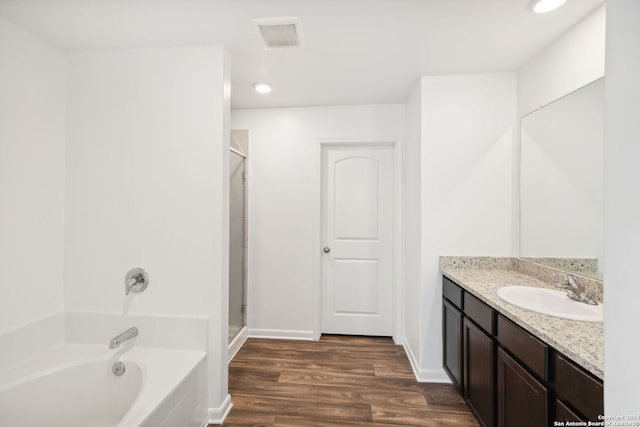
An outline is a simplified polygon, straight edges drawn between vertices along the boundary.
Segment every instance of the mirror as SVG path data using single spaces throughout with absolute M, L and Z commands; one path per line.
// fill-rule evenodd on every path
M 601 278 L 603 270 L 603 161 L 604 139 L 604 79 L 601 78 L 521 118 L 520 209 L 520 257 L 592 277 Z

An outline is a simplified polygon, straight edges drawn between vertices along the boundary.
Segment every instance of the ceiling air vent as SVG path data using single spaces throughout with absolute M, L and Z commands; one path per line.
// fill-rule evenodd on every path
M 265 49 L 271 49 L 294 48 L 303 46 L 303 38 L 302 27 L 300 19 L 296 17 L 288 18 L 262 18 L 252 19 L 252 22 L 263 40 Z

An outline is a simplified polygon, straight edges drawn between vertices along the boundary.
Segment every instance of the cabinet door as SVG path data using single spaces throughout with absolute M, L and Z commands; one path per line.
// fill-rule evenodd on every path
M 495 353 L 493 340 L 477 326 L 466 317 L 463 322 L 464 356 L 464 397 L 482 424 L 486 427 L 492 427 L 494 423 L 494 405 L 495 399 L 494 370 L 494 357 Z
M 555 414 L 554 421 L 561 423 L 563 425 L 567 425 L 567 422 L 570 421 L 575 422 L 582 421 L 581 417 L 576 414 L 559 400 L 556 399 L 555 404 Z
M 563 356 L 556 354 L 555 361 L 555 383 L 557 395 L 562 400 L 571 404 L 577 411 L 581 412 L 585 420 L 597 422 L 604 413 L 603 383 L 599 380 L 594 378 L 589 374 Z
M 458 390 L 462 391 L 462 313 L 445 299 L 443 299 L 443 367 Z
M 531 375 L 517 362 L 513 359 L 502 349 L 498 349 L 497 366 L 497 411 L 498 427 L 538 427 L 548 425 L 548 406 L 547 389 Z

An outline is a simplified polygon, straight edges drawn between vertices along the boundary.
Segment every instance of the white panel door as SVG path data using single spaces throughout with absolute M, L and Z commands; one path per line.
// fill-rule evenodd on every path
M 392 276 L 393 146 L 369 146 L 351 147 L 324 147 L 323 152 L 323 202 L 322 321 L 322 333 L 388 336 L 392 336 Z

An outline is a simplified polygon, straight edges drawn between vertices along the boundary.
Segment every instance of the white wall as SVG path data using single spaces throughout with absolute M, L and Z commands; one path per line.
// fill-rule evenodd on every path
M 262 336 L 281 336 L 312 339 L 314 335 L 314 297 L 319 281 L 318 256 L 321 244 L 317 242 L 319 206 L 319 138 L 372 138 L 399 141 L 403 134 L 404 105 L 374 105 L 370 106 L 353 106 L 232 111 L 232 128 L 249 129 L 251 152 L 249 178 L 250 197 L 249 210 L 249 235 L 248 322 L 250 334 Z
M 0 17 L 0 328 L 0 333 L 61 311 L 63 307 L 64 194 L 65 106 L 65 58 L 59 51 Z
M 228 156 L 229 67 L 228 53 L 220 46 L 191 47 L 75 53 L 68 55 L 68 118 L 65 251 L 65 309 L 69 311 L 209 315 L 209 406 L 219 408 L 226 397 L 226 369 L 228 278 Z M 150 284 L 145 293 L 124 297 L 124 274 L 135 266 L 144 267 L 150 275 Z
M 422 380 L 447 380 L 442 367 L 442 328 L 441 276 L 439 272 L 439 255 L 452 255 L 512 256 L 512 155 L 516 117 L 516 73 L 489 74 L 423 77 L 421 82 L 422 114 L 421 180 L 422 184 L 422 258 L 421 320 L 420 376 Z
M 416 368 L 419 364 L 420 345 L 422 329 L 420 311 L 422 248 L 421 233 L 422 207 L 421 198 L 422 180 L 421 176 L 422 148 L 422 104 L 421 79 L 418 80 L 405 104 L 405 148 L 403 178 L 404 203 L 403 210 L 403 230 L 404 246 L 403 250 L 404 266 L 404 314 L 404 344 L 412 364 Z
M 602 6 L 589 15 L 549 46 L 536 55 L 518 71 L 518 107 L 520 117 L 603 76 L 604 72 L 606 6 Z
M 640 251 L 640 194 L 637 187 L 640 182 L 640 110 L 640 25 L 640 3 L 636 0 L 609 0 L 607 18 L 606 100 L 605 119 L 605 281 L 605 414 L 611 416 L 640 415 L 640 407 L 638 403 L 637 386 L 640 382 L 640 369 L 637 362 L 640 358 L 640 345 L 633 327 L 636 323 L 637 304 L 640 299 L 637 264 Z

